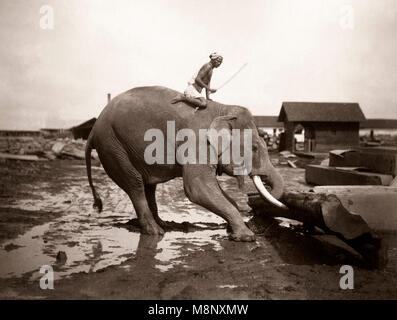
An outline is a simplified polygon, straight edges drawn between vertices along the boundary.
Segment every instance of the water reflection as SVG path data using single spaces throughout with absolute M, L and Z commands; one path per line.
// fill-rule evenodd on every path
M 159 212 L 162 219 L 179 223 L 195 224 L 198 228 L 190 232 L 175 231 L 167 232 L 162 238 L 142 235 L 138 232 L 131 232 L 124 226 L 134 215 L 130 200 L 119 188 L 109 181 L 99 186 L 105 204 L 104 211 L 99 214 L 92 209 L 92 199 L 83 176 L 81 181 L 75 181 L 63 195 L 46 194 L 43 188 L 37 187 L 37 192 L 45 201 L 24 200 L 12 205 L 16 207 L 55 212 L 62 212 L 61 216 L 48 223 L 34 227 L 21 236 L 3 243 L 0 250 L 0 277 L 18 277 L 28 274 L 31 279 L 36 279 L 42 276 L 39 272 L 41 265 L 53 265 L 55 272 L 55 279 L 66 277 L 79 272 L 94 272 L 112 265 L 117 265 L 135 256 L 142 265 L 152 266 L 162 271 L 168 270 L 180 262 L 184 254 L 183 245 L 190 244 L 189 250 L 202 250 L 203 245 L 211 245 L 216 250 L 220 250 L 219 240 L 227 237 L 223 220 L 205 209 L 193 204 L 185 197 L 181 179 L 176 179 L 159 186 L 157 193 Z M 59 251 L 65 252 L 67 257 L 65 263 L 57 263 L 56 258 Z M 13 249 L 8 251 L 3 248 L 11 245 Z

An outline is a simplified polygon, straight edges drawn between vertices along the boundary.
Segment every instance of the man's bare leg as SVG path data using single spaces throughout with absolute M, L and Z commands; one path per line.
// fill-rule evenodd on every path
M 207 103 L 206 99 L 202 97 L 200 98 L 192 98 L 181 94 L 181 95 L 178 96 L 171 100 L 171 103 L 174 104 L 181 101 L 186 102 L 194 106 L 195 107 L 199 107 L 197 108 L 202 109 L 206 108 L 207 104 Z
M 174 104 L 185 100 L 185 95 L 181 94 L 178 94 L 176 97 L 171 100 L 171 103 Z

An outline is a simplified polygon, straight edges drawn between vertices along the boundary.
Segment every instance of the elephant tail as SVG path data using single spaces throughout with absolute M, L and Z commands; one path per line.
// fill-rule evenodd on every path
M 93 130 L 91 130 L 91 132 L 87 140 L 85 152 L 85 156 L 87 175 L 89 184 L 91 188 L 94 199 L 94 203 L 92 207 L 97 208 L 98 212 L 101 212 L 103 207 L 101 199 L 96 191 L 92 181 L 91 168 L 91 152 L 93 148 L 94 148 L 92 143 L 93 137 Z

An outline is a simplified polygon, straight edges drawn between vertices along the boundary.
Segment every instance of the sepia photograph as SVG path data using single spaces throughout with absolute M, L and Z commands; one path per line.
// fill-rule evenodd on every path
M 105 300 L 152 301 L 137 306 L 143 317 L 181 318 L 222 315 L 247 316 L 253 313 L 252 301 L 284 300 L 397 300 L 397 0 L 255 0 L 241 1 L 211 0 L 0 0 L 0 258 L 0 300 Z M 183 299 L 186 304 L 174 304 Z

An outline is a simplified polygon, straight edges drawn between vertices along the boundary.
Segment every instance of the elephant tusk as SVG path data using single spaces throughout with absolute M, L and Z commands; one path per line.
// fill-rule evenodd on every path
M 270 202 L 276 206 L 283 209 L 287 209 L 289 208 L 273 197 L 267 190 L 263 184 L 263 183 L 260 177 L 256 175 L 252 177 L 255 186 L 261 195 Z

